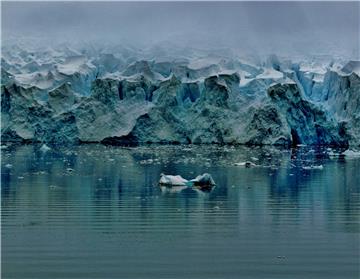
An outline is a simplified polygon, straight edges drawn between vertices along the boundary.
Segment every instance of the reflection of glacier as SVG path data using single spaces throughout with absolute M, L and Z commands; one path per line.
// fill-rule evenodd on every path
M 2 150 L 2 195 L 3 211 L 19 205 L 18 216 L 12 216 L 11 222 L 20 222 L 31 206 L 30 202 L 42 213 L 34 217 L 44 221 L 59 213 L 58 207 L 69 210 L 64 213 L 70 225 L 75 225 L 78 220 L 76 216 L 80 213 L 82 222 L 93 218 L 106 224 L 113 225 L 116 218 L 130 220 L 161 222 L 173 214 L 181 218 L 182 222 L 195 222 L 200 225 L 209 222 L 223 223 L 223 218 L 231 218 L 232 223 L 240 222 L 245 225 L 249 222 L 271 223 L 276 226 L 291 216 L 299 225 L 317 215 L 318 225 L 335 226 L 344 225 L 346 230 L 353 230 L 357 228 L 358 216 L 360 176 L 358 172 L 360 161 L 356 159 L 347 160 L 345 164 L 344 159 L 329 160 L 321 151 L 314 153 L 312 149 L 301 149 L 292 154 L 288 151 L 272 148 L 263 149 L 194 146 L 181 149 L 174 146 L 129 148 L 130 149 L 92 145 L 84 145 L 71 149 L 52 150 L 46 153 L 39 151 L 37 146 L 31 144 Z M 210 193 L 185 192 L 177 193 L 162 193 L 158 185 L 160 172 L 182 173 L 186 178 L 205 171 L 211 172 L 218 186 Z M 243 168 L 234 166 L 234 162 L 249 160 L 255 156 L 260 167 L 254 168 Z M 305 170 L 301 167 L 305 164 L 324 164 L 324 170 Z M 204 162 L 204 158 L 209 158 L 211 163 Z M 4 167 L 11 163 L 12 168 Z M 129 226 L 137 224 L 130 222 Z
M 223 52 L 174 48 L 168 50 L 153 48 L 141 51 L 125 47 L 79 47 L 75 49 L 68 47 L 41 48 L 33 49 L 13 45 L 3 48 L 1 97 L 2 101 L 2 139 L 8 141 L 83 142 L 125 143 L 144 142 L 171 143 L 226 143 L 291 145 L 296 144 L 360 145 L 360 93 L 359 62 L 323 56 L 291 60 L 273 55 L 266 58 L 243 57 L 229 52 Z

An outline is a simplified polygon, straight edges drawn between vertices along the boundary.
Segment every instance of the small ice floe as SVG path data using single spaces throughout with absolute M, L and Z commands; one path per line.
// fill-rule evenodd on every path
M 323 170 L 323 166 L 321 165 L 313 165 L 311 166 L 303 166 L 302 169 L 307 170 Z
M 215 186 L 215 183 L 211 175 L 207 173 L 203 173 L 205 174 L 199 175 L 194 179 L 190 180 L 190 182 L 192 182 L 194 186 L 207 186 L 205 185 Z
M 239 166 L 248 168 L 252 167 L 256 167 L 259 166 L 254 163 L 249 161 L 245 161 L 247 162 L 242 162 L 234 163 L 235 166 Z
M 336 158 L 341 156 L 341 153 L 336 153 L 332 151 L 331 151 L 326 154 L 328 154 L 330 158 Z
M 40 149 L 41 152 L 45 153 L 51 150 L 52 149 L 45 144 L 43 144 Z
M 0 149 L 6 149 L 8 147 L 5 145 L 0 145 Z
M 193 187 L 197 188 L 201 190 L 210 190 L 216 185 L 211 175 L 207 173 L 204 173 L 191 180 L 188 180 L 184 178 L 179 175 L 169 175 L 161 174 L 160 180 L 159 182 L 160 186 L 175 187 Z
M 150 164 L 151 164 L 155 161 L 152 159 L 149 159 L 145 160 L 141 160 L 140 163 L 141 165 Z
M 356 151 L 348 149 L 348 150 L 345 151 L 341 154 L 347 158 L 359 158 L 360 156 L 360 151 Z
M 160 176 L 160 179 L 159 184 L 167 185 L 172 186 L 190 186 L 192 185 L 188 183 L 190 182 L 179 175 L 166 175 L 162 173 Z
M 5 167 L 8 168 L 12 168 L 12 164 L 6 164 Z

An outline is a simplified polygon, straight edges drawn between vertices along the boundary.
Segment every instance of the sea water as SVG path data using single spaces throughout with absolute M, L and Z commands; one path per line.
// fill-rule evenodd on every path
M 5 146 L 1 151 L 1 204 L 2 278 L 69 278 L 187 278 L 275 278 L 317 278 L 359 278 L 360 172 L 360 158 L 346 158 L 332 150 L 310 147 L 283 149 L 270 147 L 254 148 L 227 146 L 196 146 L 190 145 L 115 147 L 94 144 L 68 147 L 53 147 L 49 150 L 38 145 Z M 176 175 L 189 179 L 206 172 L 210 173 L 217 184 L 209 193 L 189 188 L 180 190 L 159 187 L 158 183 L 161 173 Z

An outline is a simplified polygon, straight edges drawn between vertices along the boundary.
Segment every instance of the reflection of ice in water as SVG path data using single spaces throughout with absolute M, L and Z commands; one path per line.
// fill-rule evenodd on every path
M 185 186 L 160 186 L 160 188 L 163 194 L 184 194 L 188 195 L 195 194 L 203 195 L 206 194 L 202 191 L 196 188 Z
M 164 193 L 179 193 L 183 190 L 188 188 L 188 186 L 160 186 L 161 191 Z

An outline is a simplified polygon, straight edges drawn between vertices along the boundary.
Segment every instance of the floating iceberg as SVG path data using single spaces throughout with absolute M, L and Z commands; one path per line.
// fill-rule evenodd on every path
M 360 157 L 360 151 L 356 151 L 348 149 L 348 150 L 345 151 L 341 154 L 348 158 L 356 158 Z
M 211 175 L 207 173 L 204 173 L 191 180 L 188 180 L 184 178 L 179 175 L 169 175 L 161 174 L 160 180 L 159 183 L 161 186 L 176 187 L 183 187 L 181 188 L 189 187 L 193 187 L 198 188 L 202 190 L 207 190 L 211 189 L 216 185 Z
M 192 184 L 190 182 L 179 175 L 173 176 L 175 175 L 169 175 L 161 174 L 159 184 L 173 186 L 191 186 Z
M 302 169 L 307 170 L 323 170 L 323 165 L 314 165 L 310 166 L 303 166 Z
M 199 187 L 208 186 L 215 186 L 215 183 L 211 175 L 207 173 L 205 173 L 203 174 L 198 176 L 194 179 L 190 180 L 190 182 L 192 182 L 194 186 L 201 186 Z
M 249 161 L 245 161 L 247 162 L 242 162 L 234 163 L 235 166 L 239 166 L 248 168 L 252 167 L 256 167 L 259 166 L 254 163 Z
M 43 144 L 40 149 L 41 152 L 45 153 L 51 150 L 52 149 L 45 144 Z

